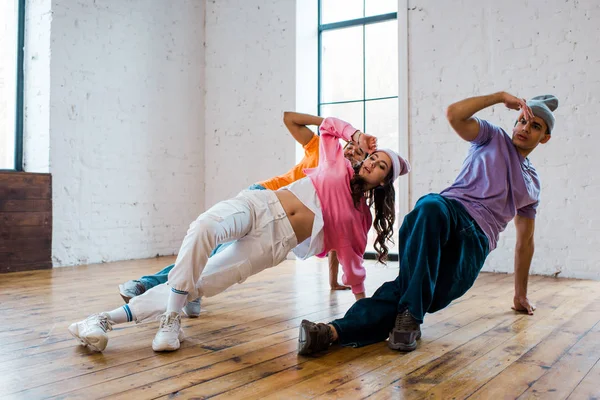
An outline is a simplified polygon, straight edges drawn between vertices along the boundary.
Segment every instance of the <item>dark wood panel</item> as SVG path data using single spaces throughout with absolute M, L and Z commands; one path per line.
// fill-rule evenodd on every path
M 46 173 L 12 172 L 4 171 L 0 173 L 0 185 L 18 185 L 22 186 L 29 185 L 38 185 L 42 186 L 45 185 L 49 185 L 51 181 L 51 175 Z
M 17 186 L 11 187 L 0 184 L 0 199 L 51 199 L 51 186 L 23 186 L 21 187 Z
M 12 265 L 31 263 L 38 262 L 42 262 L 51 260 L 51 246 L 46 246 L 48 247 L 29 250 L 11 251 L 4 252 L 0 252 L 0 263 L 4 263 L 8 262 Z
M 0 240 L 8 240 L 24 238 L 51 238 L 52 228 L 51 224 L 46 225 L 36 226 L 0 226 Z
M 26 237 L 28 238 L 10 239 L 6 239 L 0 240 L 0 252 L 10 252 L 15 253 L 29 251 L 33 251 L 43 249 L 51 249 L 51 237 Z
M 51 212 L 12 212 L 10 213 L 0 213 L 0 227 L 29 226 L 43 226 L 50 225 L 51 221 Z
M 51 199 L 38 200 L 36 199 L 16 199 L 12 200 L 6 199 L 0 199 L 0 214 L 4 212 L 52 212 L 52 204 Z
M 2 172 L 0 175 L 0 200 L 27 199 L 51 199 L 52 191 L 51 176 L 48 174 L 39 174 L 8 172 Z
M 48 269 L 52 269 L 52 261 L 46 261 L 23 263 L 16 263 L 12 264 L 3 262 L 0 261 L 0 273 L 18 272 L 38 270 Z
M 46 174 L 19 172 L 0 172 L 0 272 L 22 271 L 51 268 L 52 212 L 52 182 L 50 174 Z

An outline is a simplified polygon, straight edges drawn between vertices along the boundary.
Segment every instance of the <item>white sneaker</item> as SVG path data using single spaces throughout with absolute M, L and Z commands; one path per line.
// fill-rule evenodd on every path
M 197 299 L 187 303 L 183 309 L 184 313 L 189 317 L 191 318 L 195 318 L 199 316 L 200 315 L 201 307 L 201 298 L 197 298 Z
M 159 329 L 153 340 L 152 345 L 153 351 L 173 351 L 179 349 L 180 345 L 180 342 L 184 340 L 184 334 L 181 328 L 180 315 L 174 311 L 169 314 L 164 313 L 161 317 Z
M 99 314 L 95 314 L 82 321 L 71 324 L 68 329 L 71 334 L 84 346 L 88 346 L 95 351 L 101 352 L 106 348 L 108 340 L 107 331 L 112 331 L 112 324 L 107 313 L 103 313 Z

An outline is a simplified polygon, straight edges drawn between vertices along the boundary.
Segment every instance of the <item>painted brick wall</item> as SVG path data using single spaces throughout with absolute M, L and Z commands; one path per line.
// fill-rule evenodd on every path
M 410 0 L 409 5 L 409 50 L 411 158 L 414 168 L 412 175 L 412 203 L 427 192 L 441 190 L 452 182 L 459 170 L 468 146 L 452 132 L 444 116 L 445 107 L 454 101 L 473 95 L 505 90 L 521 97 L 531 97 L 538 94 L 554 93 L 561 103 L 556 113 L 557 122 L 551 142 L 537 149 L 530 157 L 542 179 L 542 198 L 536 225 L 536 253 L 532 267 L 532 273 L 551 274 L 561 271 L 561 276 L 599 279 L 600 217 L 596 205 L 600 200 L 600 180 L 597 175 L 600 165 L 597 153 L 600 143 L 596 127 L 600 112 L 600 41 L 600 3 L 593 0 L 496 1 L 488 0 L 466 0 L 447 2 L 432 0 Z M 500 239 L 498 248 L 488 259 L 485 269 L 491 271 L 512 271 L 515 239 L 514 227 L 511 223 Z M 499 105 L 480 114 L 510 132 L 516 114 Z
M 55 195 L 55 263 L 67 264 L 168 254 L 177 250 L 186 227 L 199 211 L 255 182 L 286 170 L 294 163 L 294 145 L 281 122 L 281 111 L 295 107 L 295 4 L 294 0 L 244 1 L 184 1 L 181 8 L 144 7 L 141 0 L 126 3 L 104 0 L 95 4 L 57 0 L 53 3 L 52 45 L 50 142 Z M 600 80 L 596 72 L 600 62 L 598 50 L 600 2 L 551 0 L 537 2 L 476 0 L 441 2 L 433 0 L 409 0 L 409 100 L 412 174 L 411 203 L 429 191 L 440 191 L 454 180 L 468 147 L 450 129 L 444 117 L 445 106 L 467 96 L 505 90 L 524 97 L 552 91 L 561 100 L 553 139 L 530 156 L 543 179 L 542 200 L 537 225 L 537 249 L 532 272 L 599 279 L 598 258 L 600 220 L 594 206 L 600 197 L 599 162 L 594 152 L 600 142 L 592 127 L 599 115 Z M 512 271 L 515 236 L 511 223 L 486 265 L 487 270 Z M 499 105 L 480 114 L 509 130 L 516 115 Z
M 171 2 L 159 0 L 99 0 L 93 1 L 52 0 L 51 58 L 50 69 L 50 171 L 53 177 L 54 230 L 53 241 L 53 260 L 55 265 L 68 265 L 150 257 L 159 254 L 174 254 L 178 249 L 189 224 L 204 208 L 204 26 L 204 1 L 180 0 L 175 7 Z
M 205 203 L 207 207 L 236 193 L 253 183 L 287 171 L 295 162 L 294 141 L 282 124 L 282 112 L 295 108 L 295 0 L 250 0 L 246 1 L 230 0 L 210 1 L 206 3 L 206 78 Z

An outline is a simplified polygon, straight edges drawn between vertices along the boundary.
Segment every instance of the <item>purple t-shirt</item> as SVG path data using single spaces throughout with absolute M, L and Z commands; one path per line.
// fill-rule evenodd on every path
M 473 141 L 458 177 L 450 187 L 441 192 L 442 196 L 459 201 L 487 236 L 490 252 L 496 248 L 499 234 L 517 214 L 534 220 L 540 196 L 540 181 L 536 171 L 528 159 L 521 156 L 513 144 L 511 138 L 503 129 L 488 122 L 476 118 L 479 123 L 479 134 Z

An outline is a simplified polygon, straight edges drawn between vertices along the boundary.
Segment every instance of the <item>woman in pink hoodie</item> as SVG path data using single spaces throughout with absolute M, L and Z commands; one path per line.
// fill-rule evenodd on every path
M 365 297 L 364 288 L 365 270 L 362 264 L 369 230 L 372 224 L 378 234 L 374 246 L 380 261 L 384 261 L 388 252 L 387 243 L 391 237 L 395 216 L 395 196 L 393 183 L 397 177 L 410 172 L 410 164 L 393 150 L 377 148 L 377 139 L 354 128 L 350 124 L 335 118 L 323 118 L 297 113 L 298 123 L 320 125 L 319 167 L 305 171 L 306 177 L 276 191 L 243 191 L 232 199 L 220 202 L 202 214 L 191 224 L 167 283 L 155 287 L 113 311 L 93 315 L 68 327 L 70 331 L 81 343 L 101 352 L 108 343 L 107 331 L 112 330 L 112 325 L 132 321 L 140 322 L 161 316 L 160 326 L 152 344 L 154 351 L 173 351 L 179 348 L 183 335 L 180 325 L 180 315 L 187 300 L 205 296 L 213 296 L 263 270 L 281 263 L 291 250 L 302 260 L 315 255 L 323 257 L 331 250 L 336 250 L 343 270 L 343 283 L 350 286 L 357 299 Z M 345 157 L 339 139 L 356 143 L 371 156 L 354 168 Z M 209 255 L 218 244 L 236 241 L 225 250 L 209 259 Z M 375 220 L 373 224 L 370 207 L 374 208 Z

